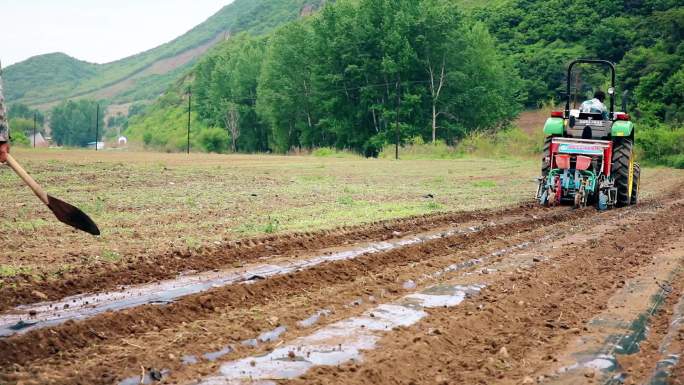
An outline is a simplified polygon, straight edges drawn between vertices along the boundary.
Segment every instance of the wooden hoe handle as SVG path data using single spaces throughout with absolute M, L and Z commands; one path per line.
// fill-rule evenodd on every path
M 47 205 L 49 205 L 48 195 L 38 183 L 32 178 L 10 154 L 7 154 L 7 163 L 9 167 L 13 169 L 18 176 L 29 186 L 40 200 Z

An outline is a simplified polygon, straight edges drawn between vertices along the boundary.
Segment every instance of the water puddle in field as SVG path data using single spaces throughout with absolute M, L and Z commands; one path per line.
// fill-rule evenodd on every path
M 263 343 L 276 341 L 283 333 L 287 331 L 287 328 L 283 326 L 279 326 L 273 330 L 265 332 L 259 335 L 257 339 L 258 341 Z
M 423 291 L 406 296 L 394 303 L 378 305 L 358 316 L 339 321 L 324 327 L 310 335 L 299 338 L 264 355 L 250 357 L 222 364 L 218 373 L 204 379 L 199 383 L 203 385 L 252 384 L 267 384 L 271 381 L 291 379 L 301 376 L 314 366 L 330 366 L 339 365 L 346 362 L 362 360 L 362 351 L 373 349 L 383 334 L 399 327 L 412 325 L 429 315 L 423 309 L 428 308 L 457 306 L 467 297 L 479 293 L 484 286 L 480 285 L 466 286 L 443 285 L 433 287 Z
M 364 246 L 304 259 L 276 264 L 253 265 L 248 267 L 215 272 L 205 272 L 196 274 L 182 275 L 175 279 L 140 285 L 126 287 L 121 290 L 103 293 L 72 296 L 62 300 L 21 306 L 0 315 L 0 337 L 6 337 L 45 327 L 58 325 L 69 320 L 82 320 L 109 311 L 116 311 L 148 304 L 162 305 L 170 303 L 182 297 L 233 284 L 249 284 L 261 279 L 295 272 L 328 262 L 354 259 L 365 254 L 372 254 L 449 237 L 459 234 L 478 232 L 482 227 L 469 227 L 419 235 L 368 244 Z
M 196 356 L 192 355 L 185 355 L 181 357 L 181 363 L 184 365 L 193 365 L 199 362 L 198 358 Z
M 232 352 L 234 352 L 233 351 L 232 347 L 228 346 L 216 351 L 203 354 L 203 356 L 206 360 L 210 361 L 214 361 Z
M 297 326 L 301 328 L 308 328 L 313 326 L 317 323 L 319 322 L 322 317 L 326 317 L 332 314 L 331 310 L 324 309 L 320 311 L 319 311 L 310 317 L 301 321 L 297 322 Z

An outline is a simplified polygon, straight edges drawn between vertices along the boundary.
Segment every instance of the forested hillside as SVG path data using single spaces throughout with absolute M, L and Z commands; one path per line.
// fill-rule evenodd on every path
M 255 35 L 265 33 L 286 22 L 297 18 L 304 7 L 318 7 L 319 0 L 235 0 L 206 21 L 174 40 L 148 51 L 120 60 L 102 65 L 83 62 L 62 53 L 57 53 L 38 56 L 5 68 L 6 96 L 10 103 L 21 103 L 34 106 L 79 97 L 86 97 L 121 102 L 155 98 L 193 65 L 196 59 L 225 37 L 245 31 Z
M 485 22 L 491 32 L 497 39 L 503 52 L 510 57 L 524 80 L 522 88 L 526 95 L 526 105 L 532 106 L 556 97 L 564 81 L 564 66 L 572 59 L 580 57 L 601 58 L 618 63 L 618 80 L 621 91 L 628 90 L 639 107 L 634 110 L 643 118 L 654 118 L 661 121 L 682 123 L 684 118 L 684 4 L 678 0 L 631 0 L 627 1 L 595 0 L 562 1 L 558 0 L 509 0 L 502 3 L 477 9 L 472 13 L 476 19 Z
M 675 1 L 662 0 L 617 2 L 607 1 L 512 0 L 492 2 L 465 2 L 454 0 L 339 0 L 311 19 L 293 22 L 262 38 L 243 36 L 224 43 L 194 67 L 192 74 L 143 114 L 131 120 L 130 134 L 149 146 L 174 150 L 185 142 L 177 141 L 186 125 L 178 120 L 187 109 L 187 88 L 192 87 L 196 146 L 208 151 L 278 151 L 325 146 L 352 149 L 372 156 L 386 144 L 395 142 L 397 121 L 401 142 L 418 136 L 427 141 L 438 139 L 452 142 L 471 132 L 505 127 L 523 106 L 533 107 L 558 101 L 568 61 L 581 57 L 604 58 L 618 63 L 619 91 L 628 90 L 629 109 L 648 128 L 664 122 L 677 126 L 684 118 L 684 46 L 682 42 L 684 8 Z M 582 98 L 595 88 L 606 86 L 605 79 L 588 70 L 577 85 Z
M 156 98 L 152 105 L 134 103 L 128 116 L 116 116 L 110 123 L 123 128 L 132 139 L 156 150 L 177 151 L 186 147 L 188 99 L 192 93 L 192 145 L 195 150 L 218 152 L 282 152 L 320 147 L 335 147 L 374 156 L 390 143 L 441 141 L 452 145 L 473 132 L 494 132 L 509 126 L 520 110 L 559 103 L 568 61 L 579 57 L 602 58 L 618 63 L 618 107 L 624 99 L 631 114 L 638 120 L 637 141 L 648 158 L 652 154 L 670 164 L 684 164 L 684 64 L 684 6 L 674 0 L 589 1 L 531 0 L 499 0 L 490 2 L 457 0 L 338 0 L 333 2 L 296 0 L 258 1 L 238 0 L 189 33 L 157 49 L 103 66 L 75 61 L 61 54 L 41 56 L 22 63 L 30 75 L 22 77 L 13 65 L 14 81 L 31 85 L 32 93 L 13 96 L 36 101 L 58 94 L 100 99 L 103 92 L 115 91 L 107 100 L 117 102 Z M 573 84 L 578 100 L 587 97 L 596 89 L 609 86 L 604 73 L 581 67 Z M 191 51 L 200 56 L 162 73 L 153 73 L 161 64 Z M 6 87 L 14 92 L 28 87 Z M 65 135 L 61 144 L 72 144 Z M 55 65 L 54 73 L 43 69 Z M 37 90 L 38 83 L 48 92 Z
M 288 24 L 266 37 L 239 36 L 224 43 L 194 67 L 192 79 L 193 105 L 197 113 L 195 125 L 197 144 L 207 150 L 270 151 L 286 152 L 290 149 L 332 146 L 374 155 L 387 143 L 395 142 L 397 133 L 401 141 L 418 136 L 452 141 L 469 131 L 504 126 L 515 117 L 520 107 L 518 100 L 519 80 L 510 62 L 498 52 L 495 42 L 482 24 L 474 23 L 463 15 L 456 2 L 448 0 L 363 0 L 359 1 L 340 1 L 328 5 L 314 17 Z M 172 122 L 186 106 L 186 84 L 171 91 L 144 115 L 132 119 L 129 134 L 149 145 L 174 150 L 184 126 Z M 216 144 L 225 140 L 226 146 Z

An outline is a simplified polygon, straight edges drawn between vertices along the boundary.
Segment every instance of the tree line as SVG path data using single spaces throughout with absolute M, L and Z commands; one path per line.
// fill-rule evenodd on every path
M 166 119 L 178 119 L 191 90 L 193 101 L 193 123 L 197 130 L 195 143 L 210 151 L 261 152 L 268 151 L 285 152 L 294 148 L 334 147 L 349 149 L 374 157 L 386 144 L 419 136 L 428 141 L 442 140 L 452 142 L 472 131 L 504 127 L 515 117 L 520 108 L 520 80 L 512 64 L 499 52 L 495 41 L 485 26 L 466 17 L 452 0 L 342 0 L 326 6 L 315 16 L 287 24 L 269 35 L 262 37 L 239 35 L 221 45 L 199 63 L 185 82 L 169 92 L 140 117 L 130 120 L 129 131 L 149 145 L 170 148 L 182 144 L 173 136 L 181 136 L 183 127 Z
M 85 99 L 73 100 L 66 101 L 54 107 L 50 113 L 50 124 L 53 143 L 62 146 L 71 146 L 84 147 L 93 142 L 98 141 L 102 138 L 102 133 L 104 129 L 104 115 L 103 110 L 97 101 Z M 98 115 L 98 108 L 100 111 Z
M 161 97 L 149 105 L 138 105 L 121 124 L 131 138 L 151 148 L 176 151 L 186 148 L 188 97 L 192 95 L 192 148 L 215 152 L 278 152 L 319 147 L 349 149 L 371 156 L 388 144 L 410 140 L 455 142 L 475 131 L 505 128 L 522 108 L 557 103 L 565 83 L 565 71 L 568 61 L 580 57 L 602 58 L 617 62 L 619 91 L 628 90 L 629 110 L 639 121 L 637 141 L 646 142 L 638 137 L 679 137 L 684 116 L 684 6 L 674 0 L 646 0 L 619 2 L 607 0 L 580 0 L 569 3 L 552 0 L 517 0 L 489 3 L 463 13 L 455 0 L 340 0 L 326 5 L 316 15 L 288 23 L 264 37 L 239 34 L 218 45 Z M 588 96 L 593 88 L 606 86 L 605 76 L 597 71 L 583 68 L 579 81 L 573 84 L 582 98 Z M 66 113 L 80 107 L 67 101 L 51 112 L 85 122 L 85 113 Z M 663 129 L 664 135 L 650 135 L 648 129 Z M 78 145 L 67 135 L 62 135 L 64 143 Z M 643 148 L 656 148 L 659 141 L 651 142 Z M 85 125 L 76 131 L 86 133 Z
M 602 0 L 578 0 L 569 2 L 549 0 L 511 0 L 476 9 L 473 16 L 487 25 L 500 43 L 500 48 L 512 61 L 523 79 L 522 89 L 526 92 L 524 103 L 530 107 L 557 97 L 564 86 L 566 64 L 573 59 L 583 57 L 607 59 L 617 64 L 620 93 L 627 90 L 632 111 L 642 120 L 643 126 L 653 126 L 663 121 L 678 126 L 684 122 L 684 4 L 679 0 L 634 0 L 624 1 Z M 588 92 L 595 77 L 590 73 L 581 85 Z

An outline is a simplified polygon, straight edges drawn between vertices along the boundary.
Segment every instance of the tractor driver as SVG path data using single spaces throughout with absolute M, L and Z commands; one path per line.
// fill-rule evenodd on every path
M 0 163 L 5 163 L 7 159 L 7 155 L 9 152 L 9 128 L 7 112 L 5 105 L 2 87 L 2 83 L 1 70 L 0 71 Z
M 581 104 L 580 111 L 582 113 L 601 113 L 603 120 L 608 120 L 608 111 L 606 107 L 603 103 L 605 99 L 605 92 L 599 90 L 594 93 L 594 98 L 586 101 Z

